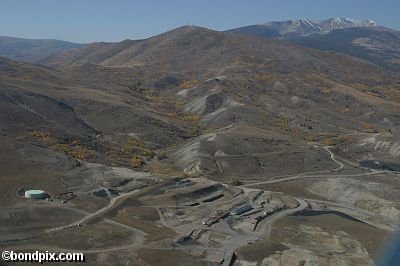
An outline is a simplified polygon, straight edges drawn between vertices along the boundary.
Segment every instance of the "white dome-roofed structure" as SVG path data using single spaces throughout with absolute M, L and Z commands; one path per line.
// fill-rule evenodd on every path
M 36 199 L 42 199 L 47 197 L 47 196 L 44 191 L 40 190 L 28 190 L 26 191 L 25 192 L 25 198 Z

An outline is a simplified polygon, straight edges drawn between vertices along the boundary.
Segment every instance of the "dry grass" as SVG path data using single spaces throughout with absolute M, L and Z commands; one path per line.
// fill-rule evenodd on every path
M 159 222 L 160 218 L 158 212 L 154 208 L 144 207 L 136 207 L 127 206 L 111 211 L 106 215 L 110 218 L 121 223 L 128 225 L 143 231 L 148 234 L 147 239 L 148 242 L 161 240 L 174 237 L 176 235 L 173 230 L 164 226 Z
M 338 231 L 344 231 L 360 242 L 367 250 L 371 257 L 375 257 L 379 253 L 381 246 L 389 237 L 388 232 L 376 228 L 367 224 L 362 223 L 343 218 L 333 214 L 324 214 L 324 215 L 301 217 L 303 216 L 292 216 L 286 217 L 273 226 L 272 230 L 271 239 L 277 242 L 288 242 L 293 243 L 297 241 L 299 245 L 307 245 L 307 240 L 300 237 L 301 235 L 297 238 L 293 238 L 293 233 L 299 230 L 295 229 L 300 225 L 306 225 L 319 227 L 323 229 L 327 232 L 333 235 Z
M 185 80 L 178 86 L 183 89 L 187 89 L 191 88 L 195 86 L 199 83 L 199 81 L 195 79 L 190 79 L 192 80 Z
M 57 247 L 62 248 L 79 250 L 80 249 L 85 250 L 105 248 L 130 244 L 134 242 L 134 234 L 126 229 L 105 222 L 101 222 L 88 226 L 76 227 L 72 229 L 62 231 L 56 234 L 40 239 L 40 245 L 47 245 L 53 248 Z

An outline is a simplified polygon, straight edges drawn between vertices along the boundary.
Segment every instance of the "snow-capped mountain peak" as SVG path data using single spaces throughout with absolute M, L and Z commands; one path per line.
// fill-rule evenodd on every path
M 278 21 L 265 23 L 264 25 L 271 29 L 276 30 L 281 35 L 293 35 L 307 35 L 311 34 L 318 33 L 324 34 L 337 29 L 343 29 L 357 27 L 365 27 L 376 26 L 377 24 L 373 21 L 369 19 L 365 19 L 359 20 L 351 18 L 329 18 L 331 19 L 323 20 L 301 19 L 290 20 L 284 21 Z

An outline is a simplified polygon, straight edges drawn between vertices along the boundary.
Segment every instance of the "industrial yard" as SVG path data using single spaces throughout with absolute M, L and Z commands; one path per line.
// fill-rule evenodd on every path
M 67 191 L 54 193 L 24 185 L 15 191 L 13 208 L 1 208 L 1 216 L 2 232 L 0 242 L 0 246 L 21 250 L 33 248 L 60 251 L 73 250 L 82 251 L 96 261 L 107 260 L 100 254 L 134 252 L 134 257 L 152 263 L 156 263 L 141 255 L 157 251 L 174 253 L 178 252 L 187 254 L 186 262 L 192 260 L 199 264 L 198 259 L 216 264 L 229 265 L 246 265 L 247 261 L 257 261 L 263 265 L 274 265 L 280 260 L 290 264 L 299 261 L 324 260 L 331 250 L 336 252 L 334 256 L 338 262 L 349 263 L 353 262 L 370 263 L 370 254 L 377 255 L 380 246 L 358 241 L 361 236 L 357 228 L 363 226 L 365 231 L 376 236 L 380 243 L 389 237 L 387 231 L 394 225 L 364 211 L 320 200 L 316 197 L 309 199 L 290 191 L 290 186 L 286 187 L 287 193 L 276 192 L 279 179 L 261 182 L 255 181 L 240 185 L 231 185 L 200 177 L 190 178 L 182 176 L 170 177 L 154 175 L 122 168 L 115 168 L 83 163 L 79 172 L 85 172 L 87 180 L 96 181 L 82 186 L 71 186 Z M 333 154 L 332 158 L 338 166 L 332 170 L 339 176 L 343 174 L 337 171 L 344 171 L 355 176 L 356 169 L 336 159 Z M 333 243 L 323 251 L 310 240 L 318 238 L 326 244 L 338 238 L 338 245 Z M 297 176 L 281 178 L 285 184 L 303 179 Z M 315 177 L 326 174 L 317 171 Z M 331 224 L 333 229 L 323 226 Z M 326 175 L 332 176 L 331 169 Z M 335 223 L 341 227 L 339 232 Z M 315 173 L 310 173 L 312 179 Z
M 3 210 L 3 225 L 9 225 L 4 227 L 1 242 L 14 248 L 23 249 L 39 243 L 44 248 L 49 245 L 56 246 L 56 251 L 79 247 L 89 253 L 93 253 L 111 250 L 128 250 L 132 248 L 144 248 L 166 250 L 182 250 L 194 256 L 200 256 L 208 261 L 219 263 L 232 259 L 235 250 L 249 242 L 253 242 L 263 238 L 269 219 L 284 211 L 305 209 L 305 205 L 300 201 L 274 193 L 253 189 L 230 186 L 203 178 L 193 178 L 187 179 L 179 177 L 166 180 L 159 178 L 151 177 L 155 182 L 138 189 L 134 188 L 133 181 L 120 187 L 113 187 L 114 194 L 108 204 L 94 212 L 82 211 L 75 203 L 75 197 L 82 197 L 82 190 L 54 195 L 49 194 L 45 197 L 18 199 L 31 207 L 21 207 L 19 212 L 9 209 L 8 213 L 21 220 L 7 221 L 7 210 Z M 101 229 L 113 234 L 112 240 L 101 232 L 98 237 L 81 238 L 72 238 L 76 234 L 84 236 Z M 33 231 L 23 231 L 24 223 L 31 225 L 35 220 L 41 225 Z M 46 222 L 40 220 L 40 212 L 46 217 Z M 93 197 L 99 197 L 98 193 L 86 192 Z M 65 242 L 58 240 L 71 237 L 71 241 Z M 25 190 L 32 193 L 38 190 Z M 112 243 L 116 237 L 118 242 Z M 69 219 L 64 219 L 64 213 Z M 96 247 L 92 251 L 90 247 Z

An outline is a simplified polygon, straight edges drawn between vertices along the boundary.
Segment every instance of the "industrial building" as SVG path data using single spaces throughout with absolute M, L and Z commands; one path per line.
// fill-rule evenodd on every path
M 28 190 L 26 191 L 25 192 L 25 198 L 34 199 L 43 199 L 47 197 L 47 195 L 44 191 L 40 190 Z
M 235 209 L 231 214 L 234 215 L 240 215 L 253 209 L 253 208 L 250 204 L 246 204 L 240 207 Z
M 209 218 L 205 221 L 203 223 L 204 225 L 211 226 L 211 225 L 216 223 L 220 221 L 228 216 L 229 216 L 229 212 L 220 210 L 217 210 L 216 213 Z

